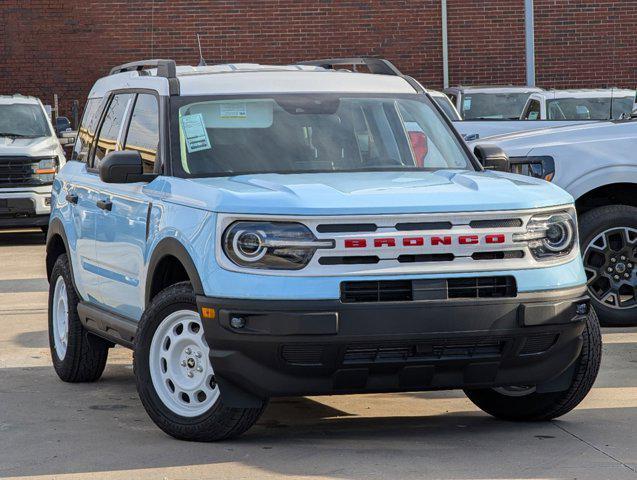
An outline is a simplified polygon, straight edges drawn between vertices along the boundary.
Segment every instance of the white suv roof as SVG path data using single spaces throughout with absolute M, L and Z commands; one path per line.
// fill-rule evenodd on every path
M 521 93 L 541 92 L 543 91 L 540 87 L 520 86 L 510 86 L 458 86 L 445 89 L 445 92 L 453 93 L 453 92 L 474 93 Z
M 537 93 L 533 96 L 536 98 L 550 99 L 569 98 L 601 98 L 620 97 L 635 96 L 635 90 L 625 89 L 567 89 L 563 90 L 550 90 Z
M 325 68 L 319 66 L 297 65 L 224 64 L 211 66 L 180 66 L 175 69 L 175 76 L 178 80 L 180 95 L 193 95 L 265 93 L 334 92 L 369 93 L 413 93 L 417 91 L 406 78 L 398 73 L 380 75 Z M 169 79 L 158 74 L 158 68 L 124 71 L 117 74 L 117 66 L 114 73 L 97 81 L 89 94 L 89 98 L 102 97 L 109 91 L 125 88 L 151 88 L 158 91 L 161 95 L 170 95 Z
M 19 94 L 15 94 L 13 95 L 0 95 L 0 104 L 17 104 L 15 103 L 24 104 L 33 104 L 37 105 L 42 104 L 38 98 L 30 96 L 26 96 Z

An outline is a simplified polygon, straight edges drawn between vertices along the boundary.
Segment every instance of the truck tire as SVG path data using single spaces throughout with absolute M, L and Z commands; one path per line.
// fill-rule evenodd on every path
M 583 347 L 577 362 L 570 387 L 566 390 L 560 392 L 542 393 L 535 392 L 535 387 L 509 387 L 493 389 L 485 389 L 465 390 L 465 394 L 474 404 L 487 413 L 497 418 L 513 421 L 547 421 L 561 416 L 567 413 L 577 406 L 585 397 L 591 389 L 599 371 L 602 347 L 601 334 L 597 317 L 595 313 L 591 308 L 583 334 Z
M 92 382 L 98 380 L 104 371 L 108 355 L 109 343 L 87 331 L 80 322 L 77 311 L 79 298 L 73 284 L 69 262 L 66 254 L 62 254 L 57 259 L 52 270 L 50 281 L 48 308 L 48 319 L 49 341 L 53 366 L 59 378 L 66 382 L 76 383 L 83 382 Z
M 138 328 L 134 351 L 134 370 L 138 392 L 143 405 L 153 422 L 168 435 L 181 440 L 196 441 L 216 441 L 235 437 L 245 432 L 257 421 L 264 409 L 266 402 L 259 408 L 230 408 L 223 405 L 210 360 L 209 348 L 203 335 L 203 326 L 197 310 L 194 291 L 190 283 L 182 282 L 166 288 L 154 297 L 143 315 Z
M 588 281 L 589 292 L 602 326 L 637 326 L 637 208 L 625 205 L 612 205 L 591 209 L 579 217 L 579 224 L 581 248 Z

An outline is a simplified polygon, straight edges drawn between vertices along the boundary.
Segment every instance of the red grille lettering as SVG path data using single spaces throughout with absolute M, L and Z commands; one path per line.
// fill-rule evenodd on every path
M 407 238 L 403 238 L 403 246 L 409 247 L 414 246 L 423 246 L 424 244 L 424 238 L 422 237 L 411 237 Z
M 486 243 L 489 244 L 500 244 L 505 242 L 505 235 L 503 234 L 490 234 L 492 235 L 487 235 L 485 238 Z
M 470 244 L 477 244 L 479 243 L 479 239 L 477 235 L 463 235 L 458 237 L 459 244 L 463 245 Z
M 385 246 L 390 247 L 395 247 L 396 243 L 394 238 L 378 238 L 374 240 L 374 247 L 381 247 Z
M 344 243 L 346 249 L 347 248 L 365 248 L 367 245 L 367 241 L 364 239 L 346 239 Z
M 451 245 L 451 238 L 450 236 L 446 236 L 440 237 L 435 236 L 431 237 L 431 244 L 432 246 L 443 245 Z

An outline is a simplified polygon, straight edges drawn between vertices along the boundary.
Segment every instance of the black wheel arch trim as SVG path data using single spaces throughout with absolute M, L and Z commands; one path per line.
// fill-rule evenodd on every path
M 196 295 L 204 295 L 203 286 L 197 269 L 190 255 L 182 243 L 174 238 L 168 237 L 161 240 L 154 249 L 148 264 L 145 289 L 145 305 L 149 304 L 154 274 L 157 267 L 162 259 L 168 256 L 173 256 L 182 264 L 191 282 Z
M 46 266 L 47 280 L 50 280 L 50 276 L 56 259 L 49 259 L 49 253 L 52 246 L 53 238 L 58 235 L 62 240 L 66 254 L 68 259 L 71 272 L 71 277 L 73 284 L 73 286 L 79 298 L 81 298 L 75 279 L 75 272 L 72 263 L 68 240 L 62 221 L 58 218 L 54 218 L 50 220 L 48 228 L 46 240 Z

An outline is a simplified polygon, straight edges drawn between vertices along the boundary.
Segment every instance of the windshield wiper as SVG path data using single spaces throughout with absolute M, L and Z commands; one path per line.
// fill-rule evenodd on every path
M 4 137 L 23 138 L 36 138 L 31 135 L 27 135 L 18 133 L 8 132 L 0 132 L 0 137 Z

